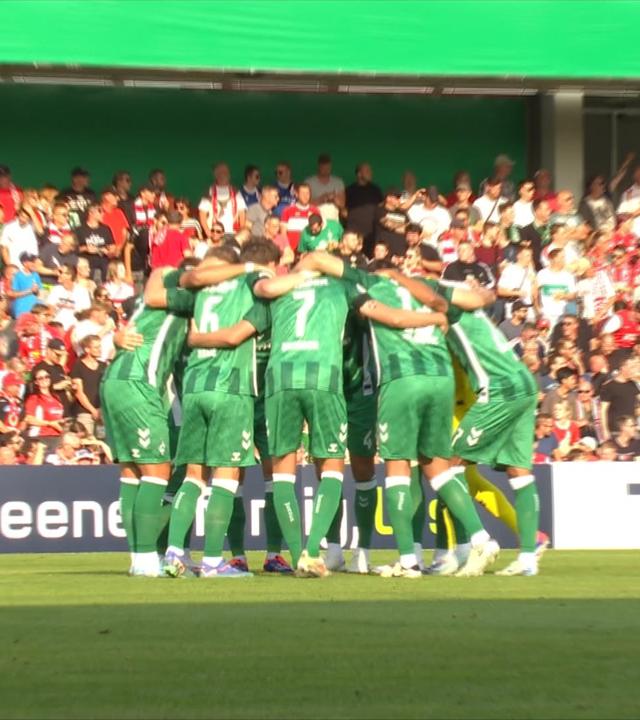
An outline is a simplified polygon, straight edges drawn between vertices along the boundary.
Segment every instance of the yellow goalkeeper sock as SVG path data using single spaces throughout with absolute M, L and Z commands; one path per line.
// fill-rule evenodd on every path
M 490 513 L 500 520 L 518 537 L 518 529 L 515 509 L 501 490 L 483 476 L 475 465 L 471 465 L 465 468 L 465 475 L 471 496 L 479 503 Z

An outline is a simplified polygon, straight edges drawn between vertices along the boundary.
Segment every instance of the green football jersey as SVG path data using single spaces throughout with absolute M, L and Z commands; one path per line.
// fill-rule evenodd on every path
M 241 395 L 257 395 L 256 376 L 256 338 L 252 337 L 234 348 L 194 348 L 189 356 L 184 376 L 183 393 L 188 394 L 206 391 L 215 391 Z M 251 289 L 259 276 L 254 273 L 235 278 L 219 284 L 203 288 L 197 293 L 194 312 L 194 320 L 199 331 L 205 333 L 232 326 L 244 319 L 249 320 L 259 333 L 268 326 L 269 316 L 266 304 L 256 299 Z
M 339 280 L 328 277 L 318 277 L 307 280 L 295 289 L 271 302 L 271 349 L 266 376 L 266 396 L 285 389 L 314 389 L 342 393 L 343 389 L 342 362 L 342 342 L 345 323 L 349 307 L 346 286 Z
M 187 334 L 189 319 L 193 311 L 195 296 L 194 292 L 176 287 L 179 276 L 178 270 L 167 274 L 164 278 L 164 284 L 167 291 L 167 309 L 157 309 L 146 306 L 141 298 L 136 309 L 130 318 L 129 327 L 143 336 L 143 344 L 132 351 L 119 349 L 104 375 L 104 380 L 142 381 L 164 392 L 175 365 L 182 355 Z
M 368 325 L 354 311 L 350 311 L 346 321 L 343 345 L 343 369 L 344 391 L 346 399 L 361 394 L 367 396 L 375 393 L 377 383 L 375 371 L 375 365 Z
M 538 393 L 537 383 L 526 366 L 516 356 L 502 332 L 497 328 L 483 310 L 465 311 L 451 304 L 452 288 L 439 284 L 438 289 L 450 302 L 448 316 L 450 328 L 446 338 L 452 353 L 456 356 L 467 374 L 472 388 L 477 395 L 479 402 L 487 402 L 491 399 L 509 400 Z
M 439 376 L 453 376 L 451 360 L 444 335 L 438 327 L 434 326 L 406 329 L 397 329 L 375 322 L 371 322 L 371 337 L 377 372 L 378 382 L 381 385 L 396 379 L 416 375 Z M 404 288 L 388 278 L 345 267 L 343 278 L 354 285 L 360 293 L 367 292 L 372 298 L 392 308 L 423 312 L 432 312 L 429 308 L 421 304 Z

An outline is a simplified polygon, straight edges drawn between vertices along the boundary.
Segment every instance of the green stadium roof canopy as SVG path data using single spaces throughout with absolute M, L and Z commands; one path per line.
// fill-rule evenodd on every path
M 640 12 L 640 2 L 617 0 L 584 1 L 578 0 L 399 0 L 391 1 L 377 0 L 144 0 L 4 0 L 0 64 L 12 66 L 62 66 L 163 69 L 205 71 L 414 76 L 525 78 L 640 80 L 640 54 L 636 51 Z

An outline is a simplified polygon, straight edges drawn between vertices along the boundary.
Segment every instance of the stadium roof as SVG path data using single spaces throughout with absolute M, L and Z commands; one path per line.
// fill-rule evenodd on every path
M 576 0 L 393 0 L 242 0 L 118 0 L 4 0 L 0 69 L 2 80 L 16 83 L 58 71 L 90 80 L 87 72 L 99 70 L 97 78 L 121 82 L 135 70 L 144 70 L 143 81 L 172 72 L 199 82 L 233 82 L 233 78 L 270 76 L 359 83 L 395 80 L 426 93 L 461 78 L 524 89 L 557 86 L 558 79 L 573 86 L 640 86 L 640 55 L 635 51 L 640 17 L 640 3 L 617 0 L 586 1 Z

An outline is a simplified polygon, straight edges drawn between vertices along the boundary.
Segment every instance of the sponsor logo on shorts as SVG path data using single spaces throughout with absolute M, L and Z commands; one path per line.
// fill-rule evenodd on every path
M 378 423 L 378 428 L 379 442 L 386 442 L 389 437 L 388 427 L 388 423 Z
M 330 443 L 328 446 L 328 451 L 331 453 L 337 453 L 338 451 L 338 444 L 336 443 Z
M 134 459 L 138 459 L 140 456 L 140 451 L 136 448 L 132 448 L 131 451 L 131 455 Z
M 477 429 L 474 425 L 470 430 L 466 440 L 468 446 L 472 447 L 476 445 L 480 438 L 483 433 L 483 429 Z
M 232 462 L 236 462 L 240 461 L 241 457 L 241 453 L 236 451 L 237 452 L 233 452 L 231 456 L 231 460 Z

